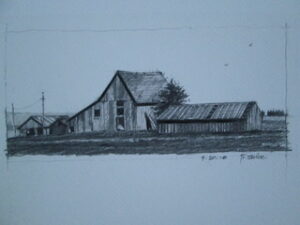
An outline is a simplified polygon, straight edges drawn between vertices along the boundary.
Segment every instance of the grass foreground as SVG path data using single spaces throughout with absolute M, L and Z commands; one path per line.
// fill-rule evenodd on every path
M 80 134 L 70 134 L 59 136 L 20 137 L 7 139 L 7 156 L 36 155 L 86 155 L 109 154 L 181 154 L 202 153 L 225 152 L 232 152 L 287 151 L 287 133 L 284 119 L 280 118 L 270 118 L 263 121 L 263 131 L 237 133 L 199 134 L 158 134 L 155 132 L 120 132 L 116 133 L 100 132 L 95 132 Z

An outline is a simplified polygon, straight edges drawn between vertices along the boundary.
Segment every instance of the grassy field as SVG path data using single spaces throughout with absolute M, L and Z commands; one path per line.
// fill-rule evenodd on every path
M 70 134 L 62 136 L 21 137 L 9 139 L 7 152 L 8 156 L 32 154 L 63 155 L 84 155 L 107 154 L 181 154 L 223 152 L 246 152 L 269 151 L 286 151 L 286 139 L 285 122 L 283 118 L 277 118 L 266 118 L 263 123 L 263 131 L 252 132 L 223 134 L 198 134 L 170 135 L 145 132 L 120 132 L 116 133 L 102 132 L 97 132 L 82 134 Z

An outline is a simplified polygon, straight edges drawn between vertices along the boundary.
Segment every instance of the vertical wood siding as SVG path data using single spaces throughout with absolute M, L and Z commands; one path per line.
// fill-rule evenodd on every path
M 147 130 L 147 126 L 145 117 L 145 113 L 149 115 L 150 113 L 150 116 L 153 112 L 152 106 L 138 106 L 136 109 L 136 130 Z
M 246 120 L 240 120 L 242 121 L 224 122 L 205 122 L 183 123 L 163 123 L 159 122 L 158 125 L 158 129 L 159 133 L 211 133 L 228 132 L 232 132 L 245 131 L 246 125 Z
M 117 76 L 113 81 L 101 100 L 92 106 L 88 108 L 69 121 L 70 126 L 73 126 L 76 133 L 94 131 L 109 130 L 113 131 L 116 130 L 116 104 L 118 100 L 124 101 L 125 128 L 125 130 L 146 129 L 146 125 L 145 118 L 140 115 L 149 110 L 148 108 L 143 106 L 142 108 L 135 106 L 134 103 L 128 93 L 123 84 Z M 100 117 L 95 118 L 94 111 L 96 109 L 100 109 Z M 137 119 L 137 113 L 139 113 L 139 119 Z
M 262 119 L 261 112 L 256 103 L 250 109 L 245 119 L 234 121 L 230 121 L 214 122 L 208 121 L 188 123 L 180 122 L 182 123 L 171 122 L 173 123 L 158 122 L 158 129 L 159 133 L 209 133 L 230 132 L 251 131 L 256 130 L 260 130 L 262 127 Z
M 262 129 L 262 117 L 261 112 L 256 103 L 251 109 L 248 114 L 247 117 L 247 130 L 249 131 L 254 130 L 258 130 Z
M 63 124 L 56 123 L 52 125 L 49 130 L 49 134 L 54 135 L 62 135 L 67 133 L 68 132 L 68 128 L 67 126 Z

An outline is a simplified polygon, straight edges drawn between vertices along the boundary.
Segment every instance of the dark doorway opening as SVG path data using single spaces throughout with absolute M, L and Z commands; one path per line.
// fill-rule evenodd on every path
M 117 113 L 116 120 L 116 128 L 118 131 L 125 130 L 125 120 L 124 116 L 125 118 L 124 111 L 124 101 L 117 101 L 116 106 L 117 106 L 116 115 Z
M 147 130 L 152 130 L 153 129 L 151 123 L 151 121 L 148 115 L 145 113 L 145 117 Z
M 30 128 L 26 131 L 26 135 L 29 136 L 34 136 L 35 135 L 35 131 L 34 128 Z
M 43 135 L 43 128 L 37 128 L 37 135 Z

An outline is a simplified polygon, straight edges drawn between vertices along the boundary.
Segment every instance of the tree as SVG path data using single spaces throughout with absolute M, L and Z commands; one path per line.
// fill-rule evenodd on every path
M 273 109 L 272 110 L 268 110 L 267 112 L 267 116 L 284 116 L 287 114 L 283 111 L 285 110 Z
M 183 86 L 182 86 L 177 82 L 172 79 L 167 83 L 167 84 L 164 89 L 160 91 L 159 96 L 160 100 L 158 104 L 155 108 L 155 111 L 157 115 L 159 115 L 170 106 L 173 105 L 181 105 L 187 102 L 188 98 L 188 95 L 185 90 Z

